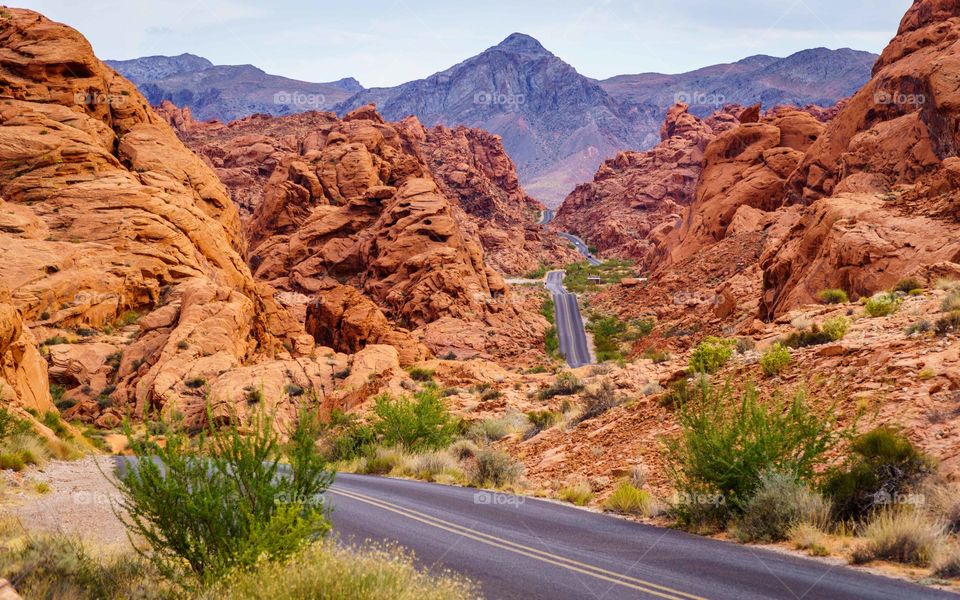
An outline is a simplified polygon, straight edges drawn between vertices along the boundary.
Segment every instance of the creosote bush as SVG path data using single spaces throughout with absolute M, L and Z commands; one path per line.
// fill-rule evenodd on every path
M 117 485 L 122 497 L 123 521 L 130 531 L 148 544 L 154 564 L 164 573 L 174 573 L 185 567 L 203 584 L 210 584 L 235 568 L 251 568 L 262 559 L 283 560 L 330 530 L 322 495 L 334 477 L 315 448 L 320 424 L 309 414 L 303 412 L 284 452 L 270 417 L 261 411 L 254 416 L 247 431 L 235 424 L 212 425 L 194 440 L 175 430 L 168 431 L 163 445 L 134 437 L 128 428 L 129 445 L 137 459 L 120 473 Z M 208 422 L 216 423 L 210 414 Z
M 381 443 L 388 446 L 399 445 L 410 451 L 434 450 L 444 448 L 452 442 L 458 426 L 445 407 L 437 389 L 430 389 L 417 393 L 411 398 L 406 397 L 394 398 L 385 394 L 375 398 L 373 430 Z

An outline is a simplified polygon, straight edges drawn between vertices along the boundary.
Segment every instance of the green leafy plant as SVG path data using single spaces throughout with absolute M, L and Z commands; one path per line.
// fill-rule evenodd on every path
M 779 343 L 776 343 L 763 353 L 760 360 L 760 365 L 764 373 L 769 376 L 773 376 L 777 375 L 785 369 L 790 363 L 792 359 L 790 352 L 786 347 Z
M 406 397 L 394 398 L 386 394 L 378 396 L 375 401 L 373 429 L 382 443 L 389 446 L 398 445 L 412 451 L 434 450 L 443 448 L 449 445 L 457 431 L 457 424 L 445 407 L 438 391 L 433 388 L 416 394 L 411 398 Z
M 213 425 L 194 440 L 175 430 L 169 431 L 163 445 L 134 437 L 128 428 L 129 443 L 136 460 L 119 475 L 117 486 L 121 495 L 122 519 L 131 533 L 143 539 L 151 549 L 150 556 L 163 573 L 173 573 L 184 565 L 207 585 L 235 568 L 250 568 L 263 557 L 280 561 L 330 530 L 322 495 L 334 479 L 314 444 L 320 430 L 317 420 L 303 412 L 286 446 L 287 466 L 280 465 L 284 455 L 271 418 L 261 411 L 254 416 L 247 431 L 242 432 L 237 424 Z
M 689 361 L 689 369 L 695 373 L 715 373 L 727 363 L 732 356 L 736 345 L 736 341 L 718 338 L 710 336 L 703 340 L 694 350 Z
M 850 321 L 846 317 L 838 316 L 827 320 L 821 325 L 815 324 L 808 329 L 802 329 L 791 334 L 783 341 L 783 345 L 792 348 L 800 348 L 825 344 L 838 341 L 844 338 L 850 326 Z
M 732 515 L 741 514 L 746 504 L 760 486 L 763 474 L 771 472 L 783 473 L 799 481 L 809 481 L 825 455 L 841 438 L 842 432 L 835 429 L 833 408 L 822 414 L 812 411 L 801 392 L 789 399 L 777 395 L 768 402 L 761 402 L 757 390 L 750 385 L 737 397 L 729 384 L 720 389 L 703 382 L 692 399 L 677 408 L 677 419 L 681 427 L 681 434 L 667 440 L 667 457 L 676 488 L 689 499 L 706 497 L 719 498 L 713 505 L 716 520 L 723 524 Z M 697 504 L 689 501 L 677 507 L 681 522 L 691 514 L 684 512 L 684 504 Z
M 864 305 L 867 315 L 874 318 L 892 315 L 897 311 L 902 303 L 902 299 L 894 293 L 885 292 L 881 292 L 868 299 Z

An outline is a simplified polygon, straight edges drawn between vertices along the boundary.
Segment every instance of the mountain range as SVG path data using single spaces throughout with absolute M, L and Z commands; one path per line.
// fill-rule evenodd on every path
M 783 104 L 830 106 L 853 93 L 868 80 L 877 55 L 848 49 L 811 49 L 783 58 L 759 55 L 682 74 L 641 73 L 600 80 L 585 77 L 530 36 L 516 32 L 497 45 L 446 70 L 394 87 L 365 89 L 353 78 L 327 83 L 310 83 L 271 75 L 251 65 L 218 66 L 205 59 L 187 54 L 176 57 L 152 57 L 107 63 L 135 83 L 155 106 L 164 100 L 190 107 L 197 118 L 227 121 L 255 113 L 282 115 L 309 110 L 333 110 L 342 115 L 371 102 L 387 120 L 397 121 L 414 114 L 428 127 L 465 125 L 499 134 L 529 194 L 550 206 L 557 206 L 576 185 L 591 180 L 601 162 L 623 150 L 644 150 L 660 142 L 659 130 L 668 108 L 678 101 L 688 104 L 693 114 L 706 115 L 725 104 L 761 104 L 767 107 Z

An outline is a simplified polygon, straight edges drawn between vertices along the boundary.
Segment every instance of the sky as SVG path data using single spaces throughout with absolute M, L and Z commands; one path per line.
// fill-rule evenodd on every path
M 602 79 L 620 74 L 651 72 L 677 73 L 758 54 L 781 56 L 812 47 L 851 48 L 879 53 L 894 34 L 911 0 L 732 0 L 634 0 L 485 0 L 476 3 L 453 0 L 337 0 L 22 0 L 15 5 L 30 8 L 79 29 L 90 41 L 101 59 L 125 59 L 151 55 L 174 55 L 188 52 L 206 57 L 217 64 L 253 64 L 273 74 L 317 82 L 355 76 L 366 87 L 391 86 L 439 72 L 496 44 L 513 32 L 527 33 L 586 76 Z

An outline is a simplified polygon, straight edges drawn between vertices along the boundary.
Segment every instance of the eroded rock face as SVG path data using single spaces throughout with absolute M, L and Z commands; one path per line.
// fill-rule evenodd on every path
M 180 134 L 218 170 L 231 192 L 253 209 L 247 221 L 250 263 L 257 278 L 301 301 L 303 308 L 290 307 L 294 313 L 303 313 L 315 338 L 350 353 L 368 343 L 397 343 L 404 364 L 423 355 L 419 330 L 442 319 L 455 324 L 443 345 L 472 354 L 492 350 L 487 343 L 476 348 L 470 325 L 493 318 L 509 327 L 512 341 L 518 332 L 532 336 L 522 344 L 500 343 L 496 355 L 518 354 L 536 343 L 547 323 L 512 304 L 503 276 L 487 264 L 479 230 L 496 230 L 500 210 L 530 220 L 528 198 L 521 192 L 511 165 L 493 137 L 464 133 L 459 141 L 441 131 L 430 133 L 413 118 L 399 124 L 386 123 L 372 106 L 363 106 L 341 119 L 330 113 L 309 113 L 280 118 L 252 117 L 225 126 L 197 124 Z M 461 208 L 461 202 L 492 202 L 496 213 L 486 228 Z M 445 183 L 439 186 L 423 153 L 429 148 L 435 160 L 456 158 L 456 166 L 470 160 L 464 171 L 437 165 Z M 523 248 L 523 222 L 504 232 L 511 249 Z M 352 287 L 373 303 L 339 292 L 329 302 L 320 296 L 340 286 Z M 451 199 L 458 173 L 465 176 L 462 189 Z M 338 324 L 349 325 L 348 331 L 334 331 Z M 435 352 L 439 347 L 427 341 L 427 346 Z
M 606 256 L 625 258 L 647 262 L 653 249 L 653 239 L 664 235 L 676 227 L 685 208 L 693 202 L 704 161 L 704 152 L 711 139 L 735 125 L 734 108 L 703 121 L 689 113 L 687 105 L 679 104 L 671 109 L 661 130 L 661 143 L 647 152 L 622 152 L 602 165 L 591 183 L 579 185 L 565 200 L 558 213 L 554 225 L 581 236 Z
M 581 259 L 575 250 L 565 241 L 535 224 L 545 207 L 526 194 L 520 184 L 512 161 L 503 148 L 500 136 L 476 129 L 461 127 L 454 129 L 439 126 L 423 131 L 420 146 L 429 169 L 446 197 L 454 199 L 468 217 L 463 225 L 476 231 L 484 249 L 487 263 L 502 273 L 520 276 L 536 269 L 541 265 L 564 265 Z M 414 129 L 414 136 L 419 123 L 414 118 L 403 123 Z
M 943 0 L 917 0 L 904 17 L 899 31 L 880 57 L 870 82 L 848 102 L 808 151 L 788 182 L 789 201 L 810 205 L 807 216 L 781 250 L 764 256 L 764 293 L 761 316 L 769 318 L 807 301 L 822 287 L 846 287 L 856 295 L 866 295 L 892 285 L 899 278 L 939 261 L 960 262 L 958 240 L 960 169 L 958 123 L 960 116 L 960 92 L 952 79 L 960 69 L 960 3 Z
M 277 358 L 292 360 L 291 351 L 312 361 L 313 342 L 273 299 L 273 291 L 255 282 L 244 260 L 246 246 L 237 209 L 216 175 L 180 142 L 169 126 L 154 113 L 133 86 L 97 60 L 86 40 L 75 31 L 29 10 L 10 9 L 0 24 L 0 122 L 0 292 L 6 300 L 0 307 L 0 340 L 5 396 L 24 407 L 50 409 L 46 362 L 41 359 L 31 330 L 42 330 L 44 336 L 85 331 L 82 347 L 50 350 L 50 374 L 69 385 L 102 386 L 110 379 L 112 402 L 138 416 L 154 411 L 182 413 L 202 418 L 204 393 L 185 384 L 193 376 L 214 388 L 236 368 Z M 126 315 L 142 316 L 143 326 L 119 343 L 119 367 L 105 367 L 100 337 Z M 280 401 L 293 411 L 294 402 L 285 397 Z

